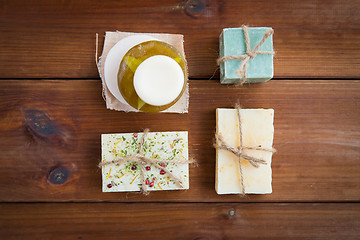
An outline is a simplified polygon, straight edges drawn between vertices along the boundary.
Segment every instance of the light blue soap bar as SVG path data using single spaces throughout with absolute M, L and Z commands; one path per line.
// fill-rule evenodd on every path
M 220 57 L 236 55 L 244 55 L 246 52 L 246 47 L 244 34 L 242 28 L 224 28 L 220 36 Z M 259 54 L 254 58 L 249 60 L 247 71 L 246 82 L 265 82 L 269 80 L 273 77 L 273 54 Z M 241 59 L 224 61 L 220 65 L 220 79 L 223 84 L 240 82 L 240 78 L 236 71 L 238 71 L 243 60 Z M 265 33 L 272 28 L 264 27 L 249 27 L 247 28 L 249 36 L 251 50 L 253 50 L 257 44 L 261 41 Z M 271 34 L 260 47 L 257 51 L 273 51 L 273 39 Z

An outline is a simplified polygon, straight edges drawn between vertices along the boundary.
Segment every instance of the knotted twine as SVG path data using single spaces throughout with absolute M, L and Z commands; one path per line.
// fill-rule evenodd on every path
M 104 161 L 99 163 L 99 169 L 103 166 L 112 164 L 119 165 L 125 162 L 129 161 L 138 163 L 140 167 L 140 180 L 141 192 L 146 195 L 149 193 L 147 190 L 145 182 L 146 181 L 145 176 L 146 169 L 145 168 L 146 165 L 151 165 L 159 169 L 164 171 L 182 188 L 184 188 L 184 184 L 182 180 L 167 169 L 167 168 L 160 165 L 161 163 L 168 164 L 176 164 L 195 163 L 195 160 L 191 159 L 188 160 L 184 159 L 170 160 L 154 159 L 148 158 L 144 156 L 143 148 L 144 146 L 145 140 L 150 129 L 145 129 L 139 143 L 139 148 L 138 153 L 134 154 L 134 155 L 110 161 Z
M 268 54 L 273 55 L 276 53 L 273 51 L 258 51 L 259 47 L 264 43 L 266 39 L 274 33 L 274 29 L 269 29 L 263 36 L 262 40 L 255 46 L 253 50 L 251 50 L 250 45 L 250 41 L 247 26 L 243 25 L 242 26 L 242 27 L 245 39 L 246 49 L 246 53 L 242 55 L 234 55 L 226 56 L 217 59 L 217 64 L 220 65 L 220 63 L 230 60 L 238 59 L 242 59 L 243 60 L 240 65 L 239 70 L 235 72 L 239 75 L 240 79 L 242 79 L 239 83 L 241 86 L 245 83 L 247 79 L 246 79 L 248 64 L 251 59 L 255 58 L 257 54 Z
M 254 167 L 259 168 L 260 164 L 267 165 L 266 161 L 262 159 L 257 158 L 247 155 L 243 153 L 243 150 L 249 149 L 250 150 L 256 150 L 275 153 L 277 151 L 273 148 L 269 149 L 260 147 L 254 147 L 244 146 L 243 144 L 243 140 L 242 125 L 241 116 L 240 112 L 241 108 L 239 104 L 236 104 L 235 109 L 237 110 L 237 114 L 239 125 L 238 123 L 239 135 L 239 145 L 238 147 L 234 147 L 230 145 L 225 141 L 221 135 L 216 133 L 215 136 L 215 141 L 214 146 L 217 150 L 218 149 L 226 150 L 234 154 L 238 157 L 239 164 L 240 180 L 242 191 L 242 195 L 245 195 L 245 188 L 243 176 L 243 172 L 241 162 L 241 158 L 242 158 L 247 161 Z

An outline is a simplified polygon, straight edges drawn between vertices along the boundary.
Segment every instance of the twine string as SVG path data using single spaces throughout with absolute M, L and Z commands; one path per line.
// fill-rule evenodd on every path
M 236 156 L 238 157 L 239 167 L 240 180 L 241 188 L 241 194 L 245 196 L 245 188 L 243 174 L 243 170 L 241 162 L 241 158 L 247 161 L 254 167 L 258 168 L 261 164 L 263 165 L 267 165 L 267 162 L 265 160 L 253 157 L 246 154 L 244 154 L 243 150 L 247 149 L 252 150 L 257 150 L 267 152 L 275 153 L 277 151 L 273 148 L 269 149 L 268 148 L 244 146 L 243 143 L 243 139 L 242 124 L 240 110 L 242 109 L 238 103 L 235 107 L 237 111 L 237 115 L 239 124 L 238 123 L 239 135 L 239 145 L 238 147 L 234 147 L 227 143 L 221 135 L 216 133 L 215 136 L 215 141 L 214 146 L 216 149 L 220 149 L 228 151 L 232 153 Z
M 145 129 L 143 134 L 139 142 L 139 148 L 138 153 L 134 154 L 134 155 L 110 161 L 104 161 L 99 163 L 99 167 L 105 166 L 111 164 L 120 165 L 125 162 L 131 161 L 137 163 L 140 167 L 140 178 L 141 192 L 147 196 L 148 193 L 145 182 L 146 181 L 145 177 L 146 173 L 145 165 L 151 165 L 157 168 L 157 169 L 165 171 L 181 188 L 184 188 L 184 184 L 182 180 L 167 169 L 167 168 L 160 165 L 161 163 L 168 164 L 176 164 L 195 163 L 195 159 L 189 159 L 189 160 L 181 158 L 179 159 L 166 160 L 160 159 L 152 159 L 144 156 L 143 147 L 144 149 L 145 140 L 148 134 L 149 129 Z
M 227 56 L 220 58 L 217 59 L 217 64 L 220 65 L 220 63 L 230 60 L 242 60 L 238 71 L 234 72 L 238 74 L 241 80 L 238 84 L 243 85 L 246 81 L 247 70 L 249 61 L 254 58 L 259 54 L 268 54 L 273 55 L 276 53 L 273 51 L 258 51 L 258 50 L 263 43 L 264 43 L 266 39 L 274 33 L 274 29 L 269 29 L 263 36 L 262 40 L 255 46 L 253 50 L 251 50 L 250 44 L 250 40 L 247 28 L 247 26 L 243 25 L 242 26 L 245 40 L 246 50 L 245 54 L 241 55 L 233 55 Z
M 95 61 L 98 68 L 98 33 L 96 33 L 96 46 L 95 57 Z
M 236 107 L 238 119 L 239 139 L 239 144 L 238 151 L 241 155 L 243 149 L 242 138 L 243 137 L 242 132 L 242 124 L 240 110 L 240 105 L 238 104 L 237 103 Z M 244 184 L 243 171 L 240 156 L 239 157 L 239 169 L 241 181 L 242 196 L 243 195 L 245 194 L 245 188 Z M 252 164 L 254 164 L 253 161 L 248 161 Z M 244 60 L 243 62 L 245 62 Z
M 99 40 L 98 33 L 96 33 L 96 44 L 95 55 L 95 59 L 96 67 L 98 68 L 100 75 L 101 78 L 101 72 L 100 67 L 101 61 L 99 64 L 99 60 L 101 60 L 101 55 L 99 58 L 98 55 L 98 50 Z M 105 91 L 105 87 L 103 82 L 102 97 L 105 102 L 106 102 Z

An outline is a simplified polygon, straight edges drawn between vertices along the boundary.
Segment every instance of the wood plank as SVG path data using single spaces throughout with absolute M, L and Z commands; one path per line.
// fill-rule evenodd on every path
M 204 0 L 180 0 L 148 2 L 132 0 L 116 1 L 94 1 L 86 0 L 69 2 L 58 0 L 53 1 L 41 0 L 36 2 L 23 0 L 19 1 L 2 0 L 0 4 L 0 77 L 5 78 L 97 78 L 98 76 L 94 61 L 95 45 L 95 32 L 100 33 L 100 40 L 103 41 L 103 32 L 111 30 L 142 32 L 158 32 L 181 33 L 185 35 L 185 49 L 189 65 L 190 78 L 211 78 L 217 67 L 215 63 L 218 53 L 218 36 L 224 27 L 238 27 L 244 24 L 251 26 L 272 26 L 275 30 L 275 78 L 358 78 L 360 74 L 360 25 L 360 6 L 357 0 L 316 0 L 291 1 L 273 0 L 240 1 Z
M 290 238 L 301 239 L 305 238 L 334 239 L 358 239 L 360 232 L 360 204 L 353 204 L 241 204 L 237 203 L 221 204 L 199 204 L 195 203 L 177 204 L 109 204 L 95 203 L 91 204 L 71 203 L 44 204 L 0 204 L 1 215 L 0 220 L 0 235 L 2 239 L 26 239 L 30 238 L 47 239 L 150 239 L 176 239 L 277 239 Z
M 99 80 L 5 80 L 0 82 L 0 117 L 0 201 L 108 201 L 131 202 L 144 201 L 177 202 L 235 202 L 246 201 L 250 202 L 317 201 L 360 201 L 360 81 L 341 80 L 335 81 L 276 80 L 263 84 L 246 85 L 242 89 L 222 85 L 217 81 L 190 81 L 190 114 L 165 114 L 125 113 L 107 110 L 101 96 L 101 84 Z M 101 193 L 101 175 L 97 165 L 100 159 L 100 134 L 107 133 L 138 132 L 147 127 L 154 131 L 165 131 L 184 130 L 189 131 L 189 144 L 190 154 L 198 160 L 200 167 L 190 169 L 190 191 L 153 192 L 146 197 L 136 193 Z M 213 136 L 215 129 L 215 108 L 220 107 L 232 107 L 238 100 L 246 108 L 275 108 L 275 139 L 274 146 L 278 151 L 273 158 L 273 193 L 269 195 L 250 195 L 245 198 L 234 196 L 219 196 L 214 191 L 215 168 L 215 150 L 212 146 Z M 59 185 L 49 182 L 50 174 L 63 174 Z

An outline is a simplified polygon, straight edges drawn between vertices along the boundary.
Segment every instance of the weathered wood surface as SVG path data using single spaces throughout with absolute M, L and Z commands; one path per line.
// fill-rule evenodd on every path
M 107 110 L 101 96 L 101 80 L 2 80 L 0 84 L 1 93 L 0 98 L 0 201 L 14 202 L 53 201 L 83 201 L 92 202 L 103 201 L 136 202 L 148 201 L 157 202 L 279 202 L 307 201 L 311 202 L 342 201 L 360 201 L 360 81 L 340 80 L 324 81 L 300 80 L 296 81 L 274 80 L 268 83 L 247 85 L 240 89 L 222 85 L 217 81 L 190 81 L 190 114 L 165 114 L 125 113 Z M 148 196 L 132 193 L 101 193 L 101 175 L 97 165 L 100 159 L 100 134 L 108 133 L 137 132 L 147 127 L 154 131 L 189 130 L 189 153 L 198 160 L 200 166 L 190 170 L 190 191 L 153 192 Z M 215 171 L 215 151 L 212 146 L 213 136 L 215 129 L 215 108 L 220 107 L 231 107 L 239 100 L 244 108 L 275 108 L 275 138 L 274 147 L 279 151 L 273 157 L 273 193 L 269 195 L 250 195 L 245 198 L 230 195 L 222 196 L 217 195 L 214 189 Z
M 275 78 L 358 78 L 360 74 L 360 7 L 358 0 L 331 1 L 323 0 L 284 1 L 280 0 L 233 1 L 209 0 L 136 1 L 132 0 L 114 1 L 66 1 L 56 0 L 22 1 L 0 0 L 0 78 L 98 78 L 94 61 L 95 45 L 95 32 L 100 33 L 101 48 L 104 31 L 115 30 L 141 32 L 157 32 L 180 33 L 185 34 L 185 49 L 189 66 L 190 77 L 209 79 L 217 68 L 215 63 L 218 53 L 218 36 L 224 27 L 238 27 L 245 23 L 251 26 L 271 26 L 275 29 L 274 46 L 276 51 L 275 62 Z
M 88 0 L 72 1 L 21 1 L 0 0 L 0 239 L 175 239 L 285 239 L 290 238 L 357 239 L 360 235 L 360 80 L 360 26 L 360 5 L 358 0 L 308 0 L 300 1 L 262 0 L 248 1 L 226 0 L 92 1 Z M 102 46 L 104 32 L 113 30 L 140 32 L 163 32 L 184 34 L 186 55 L 190 74 L 190 114 L 164 114 L 124 113 L 107 110 L 101 96 L 101 85 L 95 65 L 95 33 L 100 33 L 100 50 Z M 200 167 L 190 169 L 190 189 L 185 191 L 152 192 L 148 197 L 135 193 L 101 193 L 101 171 L 96 167 L 100 159 L 100 134 L 106 133 L 137 132 L 147 127 L 154 131 L 189 130 L 189 153 L 197 159 Z M 215 123 L 215 108 L 220 107 L 231 107 L 239 100 L 244 108 L 275 108 L 275 148 L 279 151 L 273 157 L 273 191 L 272 195 L 220 196 L 215 193 L 215 151 L 212 146 Z M 247 85 L 239 89 L 219 84 L 217 80 L 206 81 L 211 77 L 218 78 L 216 60 L 218 53 L 218 36 L 223 28 L 242 26 L 270 26 L 274 28 L 275 80 L 264 84 Z
M 27 239 L 31 238 L 42 239 L 186 239 L 196 240 L 203 239 L 211 240 L 228 239 L 354 239 L 359 238 L 360 218 L 360 204 L 347 204 L 342 203 L 334 204 L 294 204 L 255 203 L 250 204 L 232 203 L 213 204 L 195 203 L 171 204 L 158 204 L 154 203 L 140 204 L 96 203 L 92 204 L 74 203 L 60 203 L 52 204 L 45 203 L 41 204 L 0 204 L 0 235 L 1 239 Z

